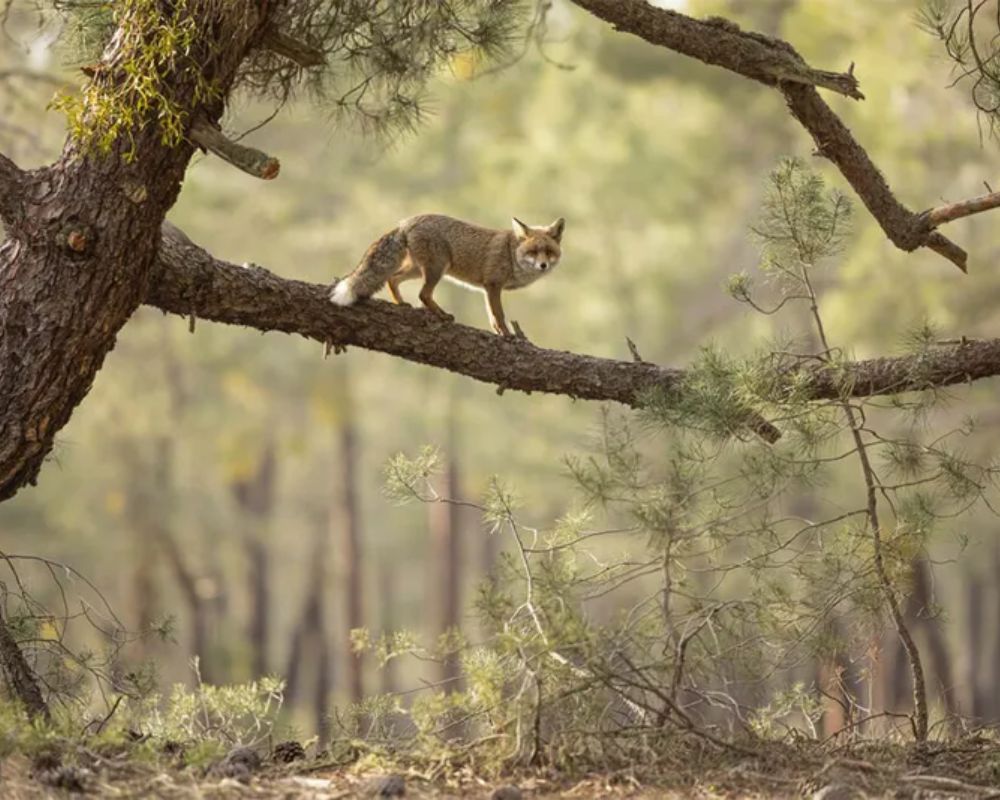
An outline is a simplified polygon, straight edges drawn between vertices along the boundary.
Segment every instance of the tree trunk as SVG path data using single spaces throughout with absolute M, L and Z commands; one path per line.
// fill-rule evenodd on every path
M 986 630 L 984 623 L 984 590 L 983 581 L 977 573 L 971 573 L 966 576 L 967 584 L 965 597 L 966 611 L 965 615 L 966 623 L 964 658 L 965 690 L 964 702 L 965 712 L 975 724 L 982 724 L 987 710 L 984 694 L 984 687 L 980 672 L 983 650 L 983 641 Z
M 20 701 L 31 718 L 49 719 L 49 710 L 41 692 L 38 680 L 28 663 L 11 630 L 2 609 L 0 609 L 0 669 L 13 695 Z
M 352 702 L 360 702 L 364 696 L 363 673 L 363 656 L 354 652 L 350 639 L 350 631 L 364 627 L 364 565 L 358 492 L 358 474 L 359 466 L 358 439 L 349 377 L 345 367 L 340 384 L 341 395 L 338 399 L 339 418 L 335 433 L 335 442 L 340 463 L 331 496 L 333 503 L 330 514 L 331 526 L 331 537 L 340 541 L 340 577 L 344 587 L 344 607 L 347 635 L 344 642 L 346 661 L 347 695 Z
M 461 520 L 460 507 L 450 502 L 440 502 L 429 505 L 429 523 L 435 578 L 432 584 L 436 610 L 432 617 L 436 619 L 437 633 L 443 633 L 460 628 L 461 598 L 461 563 L 460 532 Z M 441 490 L 442 497 L 446 500 L 460 500 L 460 493 L 458 461 L 455 452 L 457 445 L 456 424 L 454 414 L 454 403 L 449 403 L 445 448 L 446 460 Z M 458 654 L 449 654 L 441 664 L 441 679 L 449 691 L 460 688 L 457 683 L 460 673 Z
M 193 147 L 186 141 L 176 146 L 165 146 L 160 128 L 152 113 L 112 143 L 109 152 L 84 152 L 76 142 L 69 140 L 58 163 L 27 173 L 0 155 L 0 217 L 8 236 L 0 247 L 0 398 L 0 500 L 10 498 L 25 484 L 33 484 L 55 438 L 89 390 L 120 329 L 147 296 L 157 255 L 163 218 L 176 199 Z M 192 119 L 203 114 L 214 122 L 220 117 L 238 67 L 265 23 L 267 6 L 254 0 L 235 0 L 208 14 L 198 3 L 190 9 L 195 32 L 185 65 L 164 67 L 160 86 Z M 128 78 L 126 69 L 141 36 L 115 35 L 101 59 L 101 68 L 93 79 L 100 97 L 108 96 L 102 89 L 120 88 Z M 207 99 L 198 99 L 198 84 L 190 77 L 190 61 L 203 65 L 200 77 L 219 90 Z
M 931 569 L 926 559 L 919 558 L 912 561 L 912 586 L 907 602 L 906 613 L 916 626 L 923 631 L 928 651 L 930 665 L 936 680 L 939 695 L 945 710 L 949 717 L 956 717 L 959 712 L 951 660 L 942 629 L 934 613 L 934 607 Z
M 305 601 L 302 614 L 293 635 L 286 672 L 286 699 L 290 706 L 301 698 L 303 679 L 308 672 L 308 663 L 315 663 L 315 692 L 311 704 L 320 747 L 329 740 L 330 728 L 327 710 L 332 684 L 332 664 L 327 626 L 325 587 L 328 565 L 329 533 L 327 524 L 316 525 L 316 538 L 314 542 Z
M 395 589 L 397 577 L 394 562 L 390 559 L 383 559 L 378 566 L 379 596 L 380 624 L 381 633 L 383 637 L 391 636 L 396 629 L 396 593 Z M 390 659 L 381 669 L 381 693 L 387 695 L 396 693 L 398 689 L 398 684 L 396 672 L 396 659 Z
M 252 656 L 251 673 L 255 679 L 267 674 L 270 645 L 269 632 L 270 591 L 268 541 L 269 526 L 274 504 L 276 471 L 276 454 L 273 440 L 269 440 L 265 445 L 255 472 L 247 479 L 233 481 L 231 488 L 245 525 L 244 534 L 245 547 L 248 560 L 248 581 L 247 588 L 250 601 L 249 638 Z

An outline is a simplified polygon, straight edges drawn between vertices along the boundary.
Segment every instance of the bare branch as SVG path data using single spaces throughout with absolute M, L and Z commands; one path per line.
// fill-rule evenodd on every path
M 268 30 L 263 39 L 262 43 L 264 47 L 292 61 L 301 67 L 308 68 L 326 65 L 326 57 L 323 51 L 306 43 L 287 35 L 273 27 Z
M 264 180 L 276 178 L 280 170 L 279 160 L 259 150 L 239 144 L 229 139 L 217 128 L 203 118 L 199 118 L 193 124 L 189 133 L 191 141 L 221 158 L 246 173 Z
M 639 408 L 648 390 L 678 388 L 686 371 L 633 360 L 621 361 L 541 348 L 519 338 L 502 338 L 480 329 L 444 322 L 423 310 L 373 300 L 348 309 L 335 306 L 328 301 L 328 287 L 280 277 L 257 265 L 241 266 L 216 259 L 190 242 L 175 228 L 165 228 L 158 267 L 146 303 L 170 313 L 259 329 L 297 334 L 336 348 L 353 345 L 455 372 L 506 389 L 560 394 L 579 399 L 613 401 Z M 916 355 L 865 360 L 830 366 L 808 362 L 786 370 L 781 376 L 791 383 L 799 374 L 808 373 L 811 397 L 818 400 L 893 394 L 955 385 L 1000 374 L 1000 339 L 980 341 L 966 340 Z
M 817 85 L 861 100 L 852 68 L 843 74 L 827 73 L 810 68 L 790 44 L 776 38 L 741 30 L 735 24 L 719 18 L 700 21 L 671 10 L 654 7 L 641 0 L 572 0 L 578 5 L 621 30 L 635 34 L 648 41 L 779 89 L 785 97 L 792 114 L 813 137 L 819 154 L 828 158 L 837 166 L 891 241 L 899 248 L 908 252 L 924 246 L 940 254 L 966 272 L 966 252 L 936 231 L 926 215 L 915 213 L 899 202 L 878 169 L 847 127 L 818 94 Z
M 991 193 L 967 200 L 941 206 L 930 210 L 927 214 L 927 219 L 932 226 L 936 226 L 962 218 L 1000 207 L 1000 192 L 991 192 Z
M 9 158 L 0 153 L 0 219 L 8 224 L 13 222 L 21 215 L 21 207 L 22 185 L 24 174 Z

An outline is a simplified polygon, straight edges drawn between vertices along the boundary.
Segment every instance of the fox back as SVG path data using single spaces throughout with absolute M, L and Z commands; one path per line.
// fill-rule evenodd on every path
M 561 256 L 560 240 L 563 226 L 562 219 L 547 227 L 531 227 L 514 220 L 512 229 L 491 229 L 444 215 L 428 214 L 410 218 L 401 222 L 399 228 L 405 235 L 410 258 L 424 268 L 442 272 L 441 276 L 477 288 L 493 285 L 506 289 L 520 288 L 537 280 L 557 264 Z

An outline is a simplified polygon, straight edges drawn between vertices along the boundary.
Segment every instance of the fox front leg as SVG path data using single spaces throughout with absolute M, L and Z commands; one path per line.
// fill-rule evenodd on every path
M 501 300 L 501 286 L 486 286 L 487 309 L 492 329 L 498 334 L 502 336 L 511 336 L 511 332 L 507 326 Z

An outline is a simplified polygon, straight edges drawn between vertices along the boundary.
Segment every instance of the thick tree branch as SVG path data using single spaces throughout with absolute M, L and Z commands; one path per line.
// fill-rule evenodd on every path
M 23 184 L 24 173 L 8 158 L 0 152 L 0 221 L 10 224 L 14 222 L 21 213 Z
M 842 74 L 812 70 L 787 42 L 757 33 L 742 31 L 733 23 L 717 18 L 703 21 L 691 18 L 677 12 L 652 6 L 644 0 L 572 0 L 578 5 L 623 31 L 635 34 L 647 41 L 777 88 L 782 92 L 793 115 L 813 137 L 819 154 L 830 159 L 840 170 L 892 242 L 899 248 L 909 252 L 924 246 L 937 252 L 966 272 L 966 252 L 935 230 L 927 215 L 913 212 L 898 201 L 878 169 L 847 127 L 825 102 L 816 90 L 817 86 L 861 99 L 852 70 Z
M 328 301 L 328 287 L 280 277 L 259 266 L 240 266 L 213 258 L 171 226 L 165 229 L 159 262 L 146 303 L 167 312 L 270 331 L 298 334 L 337 348 L 354 345 L 455 372 L 505 389 L 554 393 L 580 399 L 614 401 L 638 408 L 649 389 L 673 390 L 683 381 L 686 371 L 632 360 L 620 361 L 540 348 L 524 340 L 500 337 L 482 330 L 444 322 L 423 310 L 373 300 L 348 309 L 335 306 Z M 964 341 L 916 355 L 855 361 L 834 368 L 808 364 L 782 370 L 789 381 L 802 371 L 809 375 L 810 395 L 817 400 L 892 394 L 954 385 L 1000 374 L 1000 339 L 984 341 Z
M 741 30 L 737 24 L 719 17 L 699 20 L 671 10 L 653 7 L 643 0 L 573 0 L 576 4 L 602 19 L 613 24 L 617 30 L 633 34 L 652 44 L 662 46 L 712 65 L 720 66 L 770 86 L 777 86 L 784 82 L 823 87 L 855 99 L 863 99 L 852 69 L 843 74 L 814 69 L 786 42 L 763 34 Z
M 256 149 L 242 145 L 229 139 L 216 127 L 203 118 L 199 118 L 193 123 L 189 134 L 191 141 L 216 155 L 237 168 L 255 177 L 268 181 L 278 176 L 280 169 L 279 160 Z

